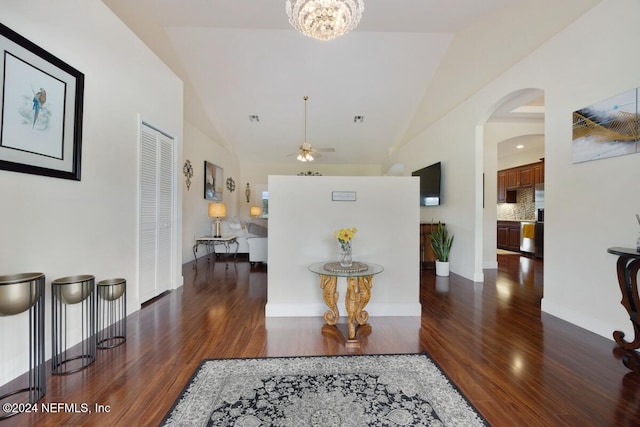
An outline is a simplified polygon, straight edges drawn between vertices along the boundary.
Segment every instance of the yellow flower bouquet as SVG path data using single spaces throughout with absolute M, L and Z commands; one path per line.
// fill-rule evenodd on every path
M 353 228 L 344 228 L 334 232 L 334 236 L 340 244 L 342 251 L 340 265 L 348 267 L 352 265 L 351 254 L 351 241 L 357 230 L 354 226 Z
M 334 237 L 338 240 L 342 248 L 345 249 L 346 246 L 350 246 L 350 242 L 357 231 L 357 228 L 344 228 L 339 230 L 334 233 Z

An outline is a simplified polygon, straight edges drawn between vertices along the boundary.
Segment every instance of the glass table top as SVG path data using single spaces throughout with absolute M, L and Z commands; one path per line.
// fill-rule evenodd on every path
M 350 277 L 368 276 L 378 274 L 385 270 L 381 265 L 372 263 L 355 261 L 353 263 L 355 268 L 351 272 L 348 267 L 340 268 L 338 262 L 327 261 L 312 264 L 307 268 L 314 273 L 327 276 Z M 333 268 L 334 265 L 338 268 Z M 356 268 L 360 266 L 363 268 Z

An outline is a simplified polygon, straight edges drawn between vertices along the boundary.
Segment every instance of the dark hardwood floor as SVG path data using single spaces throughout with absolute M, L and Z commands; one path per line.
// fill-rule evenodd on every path
M 494 426 L 640 426 L 640 377 L 624 367 L 612 341 L 540 312 L 543 262 L 520 256 L 498 255 L 499 269 L 486 272 L 485 284 L 475 284 L 456 275 L 446 278 L 436 278 L 432 269 L 421 273 L 422 319 L 397 317 L 370 317 L 372 331 L 356 353 L 407 353 L 427 351 L 489 422 Z M 264 267 L 251 268 L 247 262 L 230 263 L 227 270 L 224 262 L 208 263 L 206 258 L 198 261 L 197 270 L 191 262 L 183 267 L 185 283 L 183 287 L 156 300 L 128 318 L 128 336 L 125 344 L 110 350 L 99 350 L 96 363 L 83 371 L 66 376 L 47 376 L 47 394 L 41 402 L 87 403 L 92 410 L 95 404 L 108 405 L 109 413 L 52 413 L 22 414 L 0 422 L 0 426 L 103 426 L 158 425 L 202 359 L 213 358 L 347 354 L 345 348 L 334 340 L 321 334 L 322 318 L 281 318 L 264 320 L 267 281 Z M 10 384 L 0 388 L 0 394 L 10 388 Z

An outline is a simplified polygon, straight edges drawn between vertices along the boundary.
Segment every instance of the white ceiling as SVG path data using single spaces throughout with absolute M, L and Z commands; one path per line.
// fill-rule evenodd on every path
M 291 28 L 284 10 L 285 0 L 102 0 L 185 81 L 185 104 L 197 105 L 204 114 L 187 118 L 203 129 L 202 122 L 207 120 L 214 138 L 234 151 L 243 162 L 297 162 L 291 155 L 304 140 L 304 95 L 309 96 L 307 115 L 307 141 L 316 147 L 334 147 L 336 153 L 324 153 L 317 163 L 346 164 L 380 164 L 392 146 L 402 139 L 455 33 L 503 8 L 526 0 L 366 0 L 362 21 L 355 31 L 332 41 L 321 42 L 306 37 Z M 364 116 L 363 123 L 353 123 L 356 115 Z M 249 115 L 259 115 L 259 122 L 250 122 Z M 184 108 L 188 116 L 193 109 L 188 106 Z

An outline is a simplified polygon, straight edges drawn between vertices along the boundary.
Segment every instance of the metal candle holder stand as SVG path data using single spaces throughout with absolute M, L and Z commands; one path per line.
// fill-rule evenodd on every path
M 126 280 L 121 278 L 100 281 L 97 285 L 98 300 L 97 309 L 97 349 L 109 349 L 118 346 L 126 341 Z
M 45 296 L 45 275 L 41 273 L 25 273 L 21 274 L 0 276 L 0 317 L 15 315 L 29 310 L 29 382 L 28 387 L 19 389 L 0 396 L 0 401 L 20 393 L 29 392 L 29 403 L 35 403 L 43 397 L 46 391 L 44 334 Z M 17 414 L 19 412 L 9 412 L 0 416 L 0 420 L 5 419 Z
M 64 375 L 73 373 L 81 370 L 95 362 L 96 349 L 95 294 L 94 290 L 95 284 L 95 278 L 91 275 L 82 275 L 61 278 L 51 282 L 52 295 L 52 352 L 51 373 L 57 375 Z M 73 321 L 73 324 L 80 325 L 82 335 L 80 355 L 69 355 L 70 350 L 67 345 L 69 307 L 80 303 L 80 322 Z M 70 363 L 79 360 L 81 364 Z

